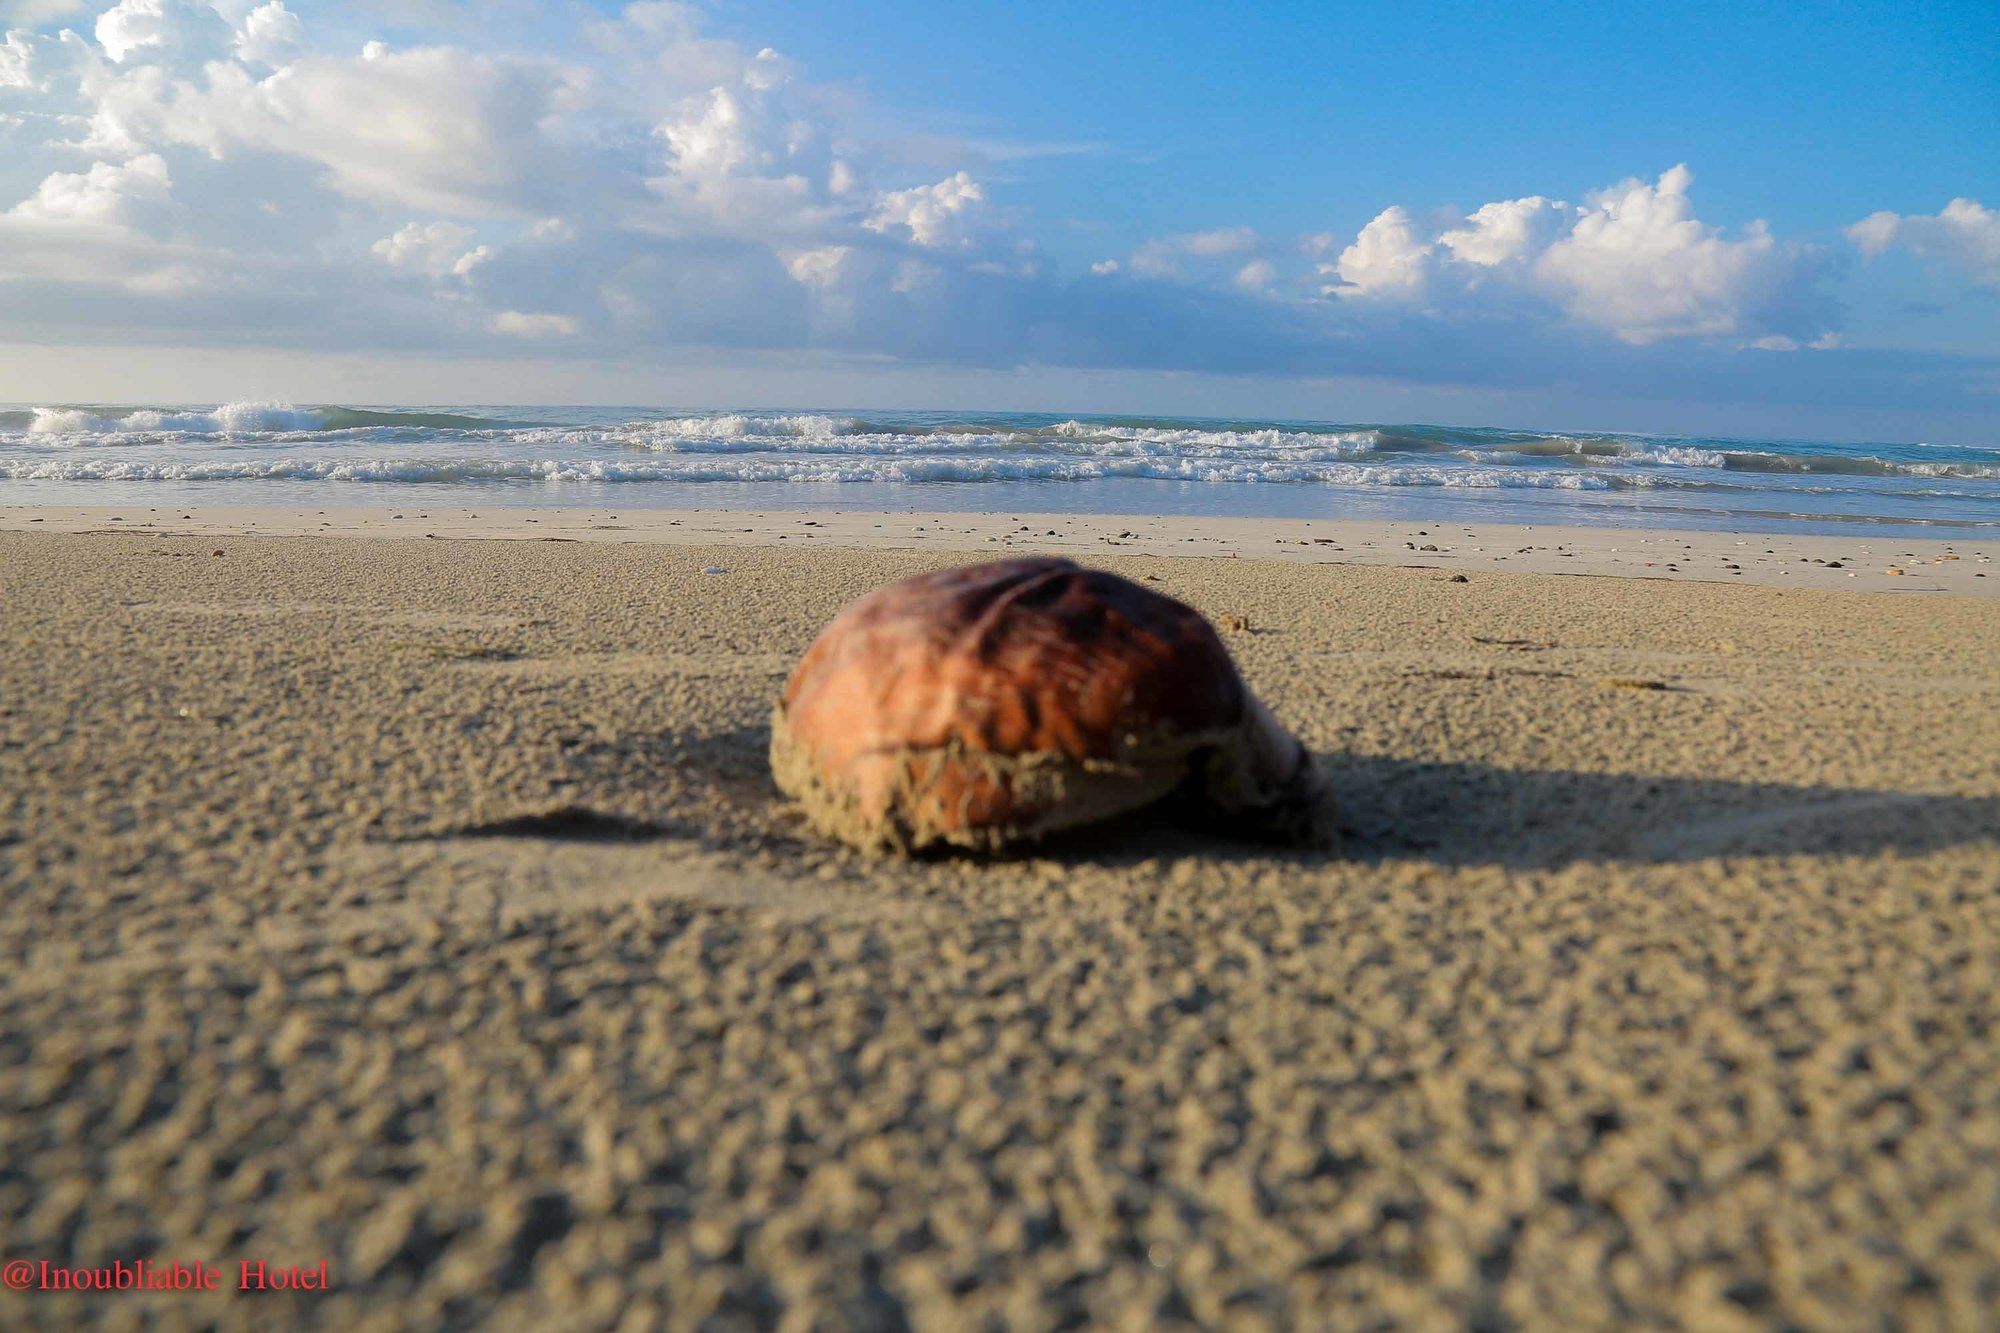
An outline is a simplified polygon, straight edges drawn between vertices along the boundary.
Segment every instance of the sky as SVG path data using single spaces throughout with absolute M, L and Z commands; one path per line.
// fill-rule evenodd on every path
M 2000 8 L 1988 3 L 1789 5 L 1102 5 L 730 0 L 712 5 L 504 0 L 0 0 L 0 399 L 119 401 L 599 402 L 762 406 L 1000 408 L 1396 421 L 1995 443 L 2000 417 Z

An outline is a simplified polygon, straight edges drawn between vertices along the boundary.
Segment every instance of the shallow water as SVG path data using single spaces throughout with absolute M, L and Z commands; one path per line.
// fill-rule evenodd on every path
M 1167 513 L 1276 517 L 1453 518 L 1470 521 L 1853 532 L 1859 526 L 1976 538 L 2000 533 L 2000 448 L 1345 423 L 894 411 L 862 413 L 700 412 L 636 408 L 370 407 L 236 403 L 210 407 L 22 406 L 0 409 L 0 502 L 227 504 L 443 503 Z

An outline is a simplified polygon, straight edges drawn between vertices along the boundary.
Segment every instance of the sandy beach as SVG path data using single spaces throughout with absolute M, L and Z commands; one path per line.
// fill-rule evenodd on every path
M 654 1328 L 661 1327 L 1989 1328 L 2000 1322 L 2000 583 L 1993 543 L 1414 524 L 799 512 L 7 508 L 0 525 L 0 1257 L 88 1267 L 127 1259 L 326 1268 L 327 1291 L 0 1295 L 0 1326 Z M 838 607 L 888 579 L 1005 550 L 1071 553 L 1185 600 L 1217 621 L 1248 682 L 1338 775 L 1344 844 L 1333 854 L 1272 852 L 1139 816 L 1005 860 L 872 858 L 821 842 L 770 783 L 767 718 L 786 671 Z
M 193 536 L 313 536 L 530 539 L 552 541 L 842 547 L 931 552 L 968 560 L 1042 551 L 1086 560 L 1114 554 L 1267 560 L 1468 572 L 1477 570 L 1688 581 L 1767 583 L 1782 587 L 2000 596 L 2000 542 L 1912 538 L 1862 531 L 1843 536 L 1634 529 L 1606 526 L 1559 526 L 1056 513 L 618 508 L 409 506 L 98 506 L 0 505 L 0 532 L 147 533 Z

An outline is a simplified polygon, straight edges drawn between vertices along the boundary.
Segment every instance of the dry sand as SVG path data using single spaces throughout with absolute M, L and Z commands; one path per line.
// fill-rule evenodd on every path
M 1045 1327 L 1058 1324 L 1460 1328 L 1993 1328 L 2000 1312 L 2000 607 L 1983 597 L 1992 551 L 1865 542 L 1958 583 L 1933 595 L 1775 587 L 1865 543 L 1815 539 L 1784 576 L 1771 539 L 1706 583 L 1508 573 L 1493 559 L 1409 571 L 1276 546 L 1282 560 L 1185 559 L 1097 542 L 1098 561 L 1251 628 L 1225 635 L 1252 685 L 1339 773 L 1348 842 L 1335 856 L 1278 854 L 1144 818 L 1006 862 L 872 860 L 813 840 L 768 782 L 765 719 L 784 672 L 835 608 L 879 582 L 1005 543 L 858 551 L 772 515 L 742 545 L 507 541 L 341 539 L 0 533 L 0 1256 L 86 1265 L 121 1258 L 329 1265 L 331 1291 L 278 1297 L 0 1294 L 0 1326 L 447 1327 Z M 1553 546 L 1549 533 L 1432 530 L 1438 545 Z M 1175 547 L 1167 522 L 1104 519 Z

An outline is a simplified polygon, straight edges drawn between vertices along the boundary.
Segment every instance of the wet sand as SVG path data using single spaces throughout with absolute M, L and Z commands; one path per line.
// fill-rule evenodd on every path
M 86 1266 L 123 1259 L 328 1266 L 329 1292 L 0 1296 L 0 1326 L 446 1327 L 1006 1326 L 1988 1328 L 2000 1320 L 2000 623 L 1989 546 L 1665 534 L 1259 524 L 1223 543 L 1216 524 L 1069 517 L 845 516 L 903 527 L 821 533 L 812 514 L 652 516 L 566 515 L 551 540 L 464 540 L 459 516 L 313 515 L 311 522 L 427 524 L 403 538 L 242 536 L 239 518 L 4 510 L 0 515 L 0 1257 Z M 818 842 L 773 791 L 765 763 L 768 710 L 785 672 L 836 607 L 885 579 L 1006 548 L 1074 551 L 1250 628 L 1224 635 L 1250 683 L 1338 772 L 1346 843 L 1335 855 L 1284 854 L 1142 817 L 1007 861 L 873 859 Z
M 2000 597 L 2000 541 L 1921 539 L 1875 535 L 1778 535 L 1599 527 L 1124 515 L 777 510 L 773 511 L 500 507 L 72 506 L 0 505 L 0 532 L 142 532 L 197 536 L 324 536 L 528 539 L 555 541 L 841 547 L 963 553 L 968 559 L 1042 551 L 1087 559 L 1114 554 L 1274 560 L 1284 562 L 1640 578 Z

